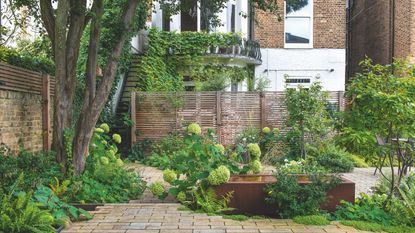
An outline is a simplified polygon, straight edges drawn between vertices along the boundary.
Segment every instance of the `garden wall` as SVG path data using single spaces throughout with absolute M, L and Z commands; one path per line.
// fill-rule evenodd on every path
M 171 132 L 183 130 L 186 125 L 193 122 L 198 122 L 205 131 L 208 128 L 214 129 L 217 133 L 219 141 L 224 145 L 228 145 L 233 143 L 237 135 L 244 129 L 248 127 L 262 128 L 263 127 L 276 127 L 284 131 L 284 119 L 286 115 L 286 111 L 284 103 L 284 92 L 193 92 L 171 93 L 154 93 L 138 92 L 132 94 L 132 106 L 131 111 L 133 122 L 134 122 L 131 133 L 132 142 L 146 138 L 157 140 L 166 136 Z M 339 110 L 344 110 L 344 101 L 343 92 L 330 92 L 329 101 L 335 105 Z
M 50 106 L 52 102 L 51 98 L 54 93 L 54 78 L 50 76 L 24 69 L 4 63 L 0 63 L 0 149 L 5 147 L 9 148 L 12 154 L 16 154 L 19 150 L 21 144 L 27 151 L 35 152 L 49 149 L 51 141 L 51 119 L 52 111 Z

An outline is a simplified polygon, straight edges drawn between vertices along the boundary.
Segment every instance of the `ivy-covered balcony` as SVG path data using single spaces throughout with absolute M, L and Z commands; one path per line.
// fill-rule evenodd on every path
M 164 54 L 164 56 L 184 57 L 193 56 L 202 56 L 207 64 L 225 64 L 229 66 L 235 66 L 258 65 L 262 64 L 261 56 L 260 45 L 257 41 L 245 39 L 240 33 L 217 33 L 195 32 L 171 32 L 159 31 L 155 29 L 150 29 L 150 31 L 141 31 L 133 42 L 133 54 L 146 54 L 152 49 L 156 48 L 160 54 Z

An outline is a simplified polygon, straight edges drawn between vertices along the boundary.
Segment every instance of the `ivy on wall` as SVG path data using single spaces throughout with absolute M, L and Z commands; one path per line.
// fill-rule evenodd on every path
M 222 90 L 229 86 L 231 81 L 240 82 L 252 76 L 252 72 L 247 67 L 238 67 L 226 66 L 218 60 L 211 60 L 210 64 L 204 58 L 206 54 L 221 52 L 221 53 L 237 48 L 241 43 L 241 36 L 236 33 L 219 33 L 193 32 L 166 32 L 155 29 L 150 29 L 149 34 L 149 45 L 148 49 L 142 58 L 137 74 L 138 78 L 137 89 L 141 91 L 180 91 L 184 90 L 183 76 L 190 76 L 195 83 L 196 90 L 207 91 L 213 91 Z
M 54 69 L 55 69 L 53 61 L 49 58 L 44 56 L 38 56 L 21 51 L 15 50 L 17 49 L 0 46 L 0 62 L 8 63 L 9 64 L 30 70 L 38 72 L 43 73 L 54 75 Z

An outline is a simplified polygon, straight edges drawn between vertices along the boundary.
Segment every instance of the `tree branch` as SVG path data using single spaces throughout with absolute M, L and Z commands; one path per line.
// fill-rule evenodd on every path
M 86 9 L 86 0 L 67 0 L 70 1 L 70 17 L 69 28 L 66 43 L 67 68 L 67 75 L 68 79 L 66 81 L 67 86 L 71 89 L 74 89 L 76 84 L 76 67 L 79 55 L 80 43 L 81 38 L 85 28 L 84 25 Z
M 92 7 L 92 18 L 89 42 L 87 63 L 86 66 L 86 87 L 84 99 L 84 103 L 88 105 L 88 106 L 92 104 L 92 101 L 95 96 L 96 86 L 96 71 L 98 63 L 99 37 L 100 38 L 101 19 L 103 12 L 103 0 L 95 0 Z
M 50 39 L 52 43 L 52 46 L 54 52 L 55 40 L 55 18 L 52 5 L 51 0 L 40 0 L 40 4 L 41 16 L 42 20 Z
M 112 84 L 115 78 L 117 65 L 118 65 L 119 59 L 126 40 L 133 27 L 133 21 L 138 3 L 139 0 L 129 0 L 124 9 L 123 15 L 122 16 L 124 29 L 115 45 L 114 46 L 108 58 L 106 65 L 102 82 L 99 87 L 96 95 L 93 101 L 92 110 L 94 115 L 96 115 L 96 121 L 100 112 L 105 105 L 106 101 L 112 86 Z

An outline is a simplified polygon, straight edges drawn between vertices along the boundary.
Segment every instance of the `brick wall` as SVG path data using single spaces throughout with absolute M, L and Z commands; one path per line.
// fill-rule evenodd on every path
M 313 26 L 314 34 L 313 38 L 314 42 L 313 48 L 345 48 L 346 44 L 346 6 L 344 0 L 314 0 L 314 19 Z M 278 17 L 272 14 L 261 11 L 256 12 L 256 23 L 254 31 L 254 38 L 259 40 L 262 48 L 284 48 L 284 0 L 279 0 L 280 13 L 282 20 L 278 22 Z
M 415 62 L 414 53 L 415 55 L 415 0 L 395 0 L 395 16 L 394 24 L 391 20 L 392 18 L 392 1 L 367 0 L 362 1 L 354 1 L 355 3 L 351 9 L 350 38 L 348 55 L 349 53 L 349 77 L 352 77 L 355 73 L 360 71 L 359 62 L 367 56 L 374 60 L 375 63 L 384 64 L 390 64 L 392 57 L 399 58 L 403 58 L 412 57 L 412 61 Z M 394 30 L 392 30 L 392 25 L 394 25 Z
M 4 143 L 11 148 L 13 154 L 14 153 L 18 152 L 20 142 L 27 151 L 33 152 L 42 150 L 43 143 L 42 138 L 42 108 L 41 104 L 42 99 L 40 95 L 19 92 L 0 90 L 0 144 Z
M 351 27 L 350 35 L 349 50 L 348 52 L 350 56 L 349 63 L 349 74 L 352 75 L 359 71 L 359 62 L 363 60 L 367 56 L 374 60 L 376 63 L 385 64 L 389 63 L 390 59 L 390 40 L 391 36 L 389 28 L 390 28 L 390 8 L 389 1 L 367 0 L 365 1 L 355 1 L 350 14 L 350 29 Z

